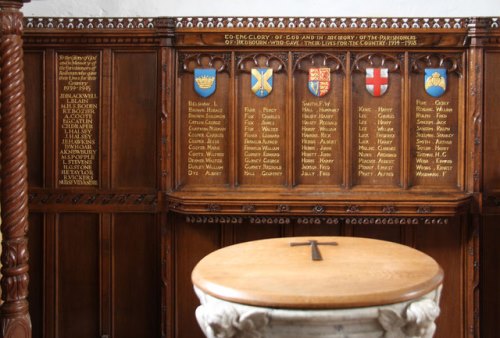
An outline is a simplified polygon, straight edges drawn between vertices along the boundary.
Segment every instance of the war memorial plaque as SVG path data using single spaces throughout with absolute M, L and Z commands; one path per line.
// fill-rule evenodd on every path
M 58 53 L 57 62 L 58 142 L 58 185 L 63 186 L 98 186 L 98 176 L 99 165 L 98 152 L 100 99 L 99 94 L 99 54 L 95 53 L 84 54 L 78 53 Z
M 458 188 L 458 149 L 461 137 L 458 125 L 459 117 L 462 113 L 459 107 L 460 95 L 463 91 L 462 78 L 462 67 L 460 55 L 415 54 L 412 61 L 410 77 L 411 85 L 411 96 L 410 100 L 411 114 L 410 123 L 411 127 L 411 172 L 412 186 L 445 186 L 451 188 Z
M 306 185 L 318 185 L 341 186 L 343 177 L 343 141 L 344 101 L 343 97 L 345 81 L 345 69 L 340 55 L 335 55 L 324 53 L 300 54 L 295 65 L 294 80 L 295 88 L 294 120 L 296 128 L 295 151 L 295 183 Z
M 401 97 L 402 89 L 401 63 L 397 55 L 381 54 L 364 54 L 357 57 L 354 63 L 352 78 L 352 98 L 353 158 L 353 185 L 383 185 L 388 187 L 400 185 L 401 171 L 401 139 L 402 105 Z
M 228 180 L 228 104 L 229 76 L 226 61 L 222 55 L 213 54 L 182 55 L 180 66 L 181 70 L 180 82 L 181 94 L 188 99 L 180 101 L 180 112 L 179 133 L 181 137 L 180 149 L 181 157 L 180 163 L 181 167 L 179 181 L 184 185 L 219 185 L 226 184 Z
M 247 55 L 243 54 L 238 56 L 237 71 L 238 76 L 237 83 L 237 120 L 238 136 L 237 140 L 238 158 L 238 183 L 242 185 L 285 185 L 286 174 L 285 170 L 286 166 L 286 128 L 287 124 L 286 103 L 287 81 L 286 65 L 280 55 L 263 54 Z

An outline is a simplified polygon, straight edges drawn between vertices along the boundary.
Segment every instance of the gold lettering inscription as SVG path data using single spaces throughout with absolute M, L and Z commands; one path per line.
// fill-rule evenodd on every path
M 437 100 L 430 100 L 416 99 L 415 103 L 416 131 L 413 147 L 416 150 L 415 155 L 414 170 L 416 177 L 427 178 L 439 178 L 448 177 L 453 172 L 454 166 L 454 161 L 452 157 L 451 149 L 453 142 L 456 142 L 456 134 L 450 124 L 452 120 L 454 111 L 450 101 L 435 99 Z
M 282 155 L 279 145 L 279 141 L 283 135 L 280 129 L 282 118 L 281 113 L 278 108 L 265 106 L 258 111 L 253 107 L 244 106 L 242 111 L 243 139 L 243 160 L 244 164 L 243 171 L 243 176 L 280 177 L 284 175 L 283 167 L 284 168 Z
M 361 35 L 339 34 L 248 34 L 243 33 L 239 34 L 224 34 L 224 44 L 230 46 L 240 46 L 301 47 L 410 47 L 418 45 L 417 36 L 408 34 L 367 34 Z
M 305 177 L 331 177 L 335 169 L 334 153 L 335 147 L 339 142 L 338 125 L 338 116 L 341 108 L 333 106 L 330 101 L 310 100 L 303 100 L 301 103 L 302 116 L 301 121 L 301 155 L 300 176 Z
M 98 186 L 97 173 L 97 128 L 96 124 L 99 105 L 98 88 L 98 59 L 97 55 L 74 55 L 60 54 L 57 59 L 58 70 L 57 75 L 59 104 L 58 108 L 59 124 L 59 173 L 58 184 L 64 186 Z
M 226 114 L 223 108 L 215 101 L 196 101 L 188 100 L 187 105 L 187 118 L 188 130 L 187 137 L 188 149 L 187 156 L 188 168 L 187 172 L 188 176 L 207 177 L 221 177 L 225 169 L 225 163 L 224 140 L 226 137 Z

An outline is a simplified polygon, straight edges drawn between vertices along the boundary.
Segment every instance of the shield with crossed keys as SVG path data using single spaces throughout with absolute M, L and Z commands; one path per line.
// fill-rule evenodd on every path
M 273 69 L 269 68 L 251 68 L 251 89 L 258 97 L 263 98 L 269 95 L 272 90 L 273 82 Z

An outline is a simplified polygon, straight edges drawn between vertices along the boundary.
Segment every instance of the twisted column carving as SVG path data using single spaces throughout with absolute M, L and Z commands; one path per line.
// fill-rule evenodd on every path
M 1 331 L 2 337 L 11 338 L 21 338 L 31 337 L 31 323 L 29 313 L 29 305 L 27 300 L 29 279 L 28 270 L 28 248 L 27 244 L 28 218 L 27 170 L 24 83 L 22 39 L 22 23 L 23 17 L 20 11 L 22 1 L 12 1 L 2 0 L 0 4 L 1 37 L 0 42 L 0 118 L 1 184 L 1 214 L 2 222 L 1 229 L 3 238 L 1 259 L 2 265 L 2 276 L 1 283 L 3 303 L 1 307 Z

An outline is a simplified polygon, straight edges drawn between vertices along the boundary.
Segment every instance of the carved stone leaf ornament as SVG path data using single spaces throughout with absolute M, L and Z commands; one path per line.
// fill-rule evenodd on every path
M 439 306 L 432 299 L 425 299 L 410 304 L 404 312 L 404 318 L 392 309 L 383 309 L 379 310 L 379 322 L 386 332 L 383 338 L 404 338 L 409 337 L 428 338 L 432 338 L 436 329 L 435 319 L 439 316 L 440 312 Z
M 241 314 L 234 308 L 230 306 L 211 306 L 206 304 L 199 306 L 196 310 L 196 317 L 203 331 L 208 338 L 264 338 L 262 331 L 268 323 L 267 313 L 256 311 L 251 311 Z

